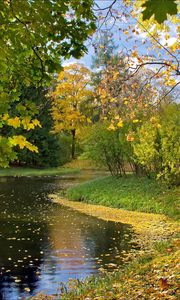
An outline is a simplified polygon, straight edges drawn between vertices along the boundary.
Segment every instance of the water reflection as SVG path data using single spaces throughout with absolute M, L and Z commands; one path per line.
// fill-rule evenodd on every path
M 25 299 L 29 296 L 43 290 L 47 293 L 53 293 L 59 287 L 59 282 L 63 281 L 67 282 L 69 278 L 83 278 L 90 274 L 96 274 L 100 268 L 109 268 L 109 263 L 120 264 L 122 251 L 127 250 L 131 248 L 131 231 L 128 226 L 116 223 L 103 221 L 93 217 L 88 216 L 50 202 L 47 195 L 67 186 L 74 180 L 78 181 L 82 179 L 77 177 L 75 178 L 55 178 L 50 177 L 40 178 L 9 178 L 0 182 L 0 197 L 1 201 L 0 222 L 0 299 L 10 300 Z

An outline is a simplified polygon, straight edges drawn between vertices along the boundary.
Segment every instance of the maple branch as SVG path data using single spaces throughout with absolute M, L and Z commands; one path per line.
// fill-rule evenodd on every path
M 140 25 L 141 25 L 146 32 L 151 36 L 154 41 L 156 41 L 156 43 L 160 45 L 167 53 L 168 51 L 168 54 L 175 58 L 175 59 L 177 63 L 177 71 L 179 71 L 179 65 L 180 63 L 176 56 L 163 45 L 151 34 L 143 24 L 136 19 L 139 24 Z
M 177 56 L 172 53 L 169 49 L 159 42 L 159 40 L 143 25 L 135 16 L 134 18 L 136 21 L 151 38 L 163 49 L 176 61 L 177 65 L 176 71 L 176 75 L 180 75 L 180 62 L 177 57 Z M 97 4 L 95 5 L 99 8 L 93 10 L 98 11 L 107 11 L 106 15 L 103 17 L 104 19 L 102 23 L 99 28 L 100 30 L 104 23 L 108 21 L 107 18 L 110 13 L 112 19 L 112 16 L 114 20 L 113 25 L 111 28 L 111 30 L 113 26 L 114 26 L 117 19 L 113 14 L 112 9 L 113 5 L 118 2 L 116 1 L 118 0 L 114 0 L 109 6 L 102 8 Z M 126 6 L 121 6 L 121 8 L 123 11 L 124 14 L 126 11 L 127 16 L 131 16 Z M 166 63 L 165 65 L 167 65 Z
M 180 75 L 180 69 L 179 71 L 180 62 L 174 54 L 163 45 L 159 42 L 157 38 L 154 38 L 156 37 L 152 34 L 151 33 L 135 16 L 134 18 L 141 27 L 142 25 L 142 27 L 147 34 L 148 32 L 149 37 L 150 35 L 154 41 L 162 48 L 170 55 L 176 60 L 177 64 L 177 71 L 176 69 L 177 75 Z M 125 8 L 126 13 L 130 16 L 129 11 L 128 13 L 127 8 Z
M 43 78 L 44 74 L 44 70 L 45 72 L 44 67 L 43 61 L 39 54 L 37 50 L 33 45 L 31 48 L 38 59 L 39 59 L 41 67 L 41 71 L 42 75 L 40 80 L 39 83 L 42 83 Z
M 145 87 L 150 83 L 152 79 L 158 75 L 159 73 L 165 66 L 161 66 L 156 73 L 155 73 L 149 78 L 148 78 L 146 82 L 142 87 L 140 91 L 139 95 L 140 97 Z
M 12 5 L 12 1 L 10 0 L 10 7 L 13 15 L 16 20 L 24 26 L 30 38 L 31 42 L 32 42 L 32 41 L 29 28 L 28 27 L 28 23 L 26 23 L 23 21 L 18 17 L 17 17 L 15 13 Z M 33 51 L 35 55 L 38 59 L 40 61 L 41 69 L 41 78 L 38 83 L 38 84 L 42 83 L 44 74 L 44 68 L 43 61 L 38 52 L 36 48 L 34 47 L 36 46 L 32 46 L 31 48 Z
M 96 7 L 98 7 L 98 9 L 94 9 L 94 11 L 98 11 L 111 10 L 113 6 L 117 1 L 118 0 L 113 0 L 113 1 L 109 6 L 102 8 L 96 3 L 95 4 Z
M 180 83 L 180 81 L 176 83 L 168 92 L 164 95 L 163 96 L 160 100 L 160 102 L 172 92 Z
M 113 2 L 108 6 L 104 8 L 101 8 L 97 3 L 95 4 L 98 8 L 99 9 L 94 9 L 94 11 L 103 11 L 107 10 L 106 15 L 103 17 L 104 19 L 99 28 L 97 29 L 99 30 L 101 29 L 105 22 L 106 22 L 110 19 L 107 20 L 108 15 L 110 14 L 110 18 L 113 17 L 114 21 L 114 23 L 112 27 L 113 27 L 116 21 L 116 19 L 113 15 L 112 10 L 113 5 L 117 2 L 117 0 L 113 0 Z

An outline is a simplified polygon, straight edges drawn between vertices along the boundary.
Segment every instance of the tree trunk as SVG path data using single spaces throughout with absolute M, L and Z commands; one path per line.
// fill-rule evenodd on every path
M 72 149 L 71 156 L 73 160 L 75 157 L 75 140 L 76 130 L 74 129 L 70 132 L 72 132 Z

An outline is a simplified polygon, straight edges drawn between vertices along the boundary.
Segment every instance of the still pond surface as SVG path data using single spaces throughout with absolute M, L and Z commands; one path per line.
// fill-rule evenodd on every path
M 76 279 L 82 279 L 89 275 L 96 274 L 103 269 L 110 269 L 122 263 L 122 254 L 135 246 L 131 240 L 133 234 L 130 227 L 123 224 L 105 221 L 80 213 L 51 202 L 47 195 L 56 192 L 80 181 L 87 179 L 86 176 L 74 175 L 75 176 L 49 177 L 0 178 L 0 199 L 1 203 L 0 216 L 0 299 L 9 300 L 27 299 L 31 296 L 41 291 L 48 294 L 52 294 L 56 292 L 60 286 L 60 282 L 68 282 L 69 278 Z M 96 175 L 88 174 L 88 177 Z

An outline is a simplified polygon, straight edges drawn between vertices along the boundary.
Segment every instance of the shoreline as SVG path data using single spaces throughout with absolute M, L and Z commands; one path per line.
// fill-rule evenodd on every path
M 136 236 L 135 240 L 139 243 L 141 243 L 141 247 L 149 247 L 153 243 L 159 240 L 165 240 L 170 237 L 176 232 L 176 233 L 180 231 L 180 227 L 178 222 L 173 220 L 168 217 L 164 215 L 152 213 L 148 213 L 135 211 L 130 211 L 118 208 L 113 208 L 100 205 L 88 204 L 87 203 L 74 201 L 63 198 L 55 194 L 48 195 L 52 202 L 59 204 L 89 215 L 108 221 L 118 222 L 126 224 L 131 225 L 134 230 Z
M 47 300 L 56 299 L 60 300 L 101 299 L 112 299 L 112 290 L 115 299 L 119 300 L 132 299 L 137 299 L 136 291 L 138 286 L 144 295 L 148 295 L 149 299 L 156 299 L 152 297 L 161 295 L 165 291 L 170 295 L 178 290 L 178 277 L 179 253 L 178 249 L 179 239 L 175 236 L 180 230 L 179 223 L 164 215 L 134 211 L 130 211 L 122 209 L 78 202 L 62 198 L 56 194 L 50 194 L 49 197 L 53 203 L 67 207 L 85 214 L 90 215 L 108 221 L 118 222 L 131 225 L 134 232 L 134 240 L 140 248 L 129 252 L 125 258 L 123 272 L 121 268 L 114 273 L 107 273 L 102 277 L 89 277 L 84 281 L 80 281 L 74 282 L 74 287 L 67 292 L 61 294 L 46 295 L 42 292 L 31 298 L 33 300 Z M 162 284 L 163 280 L 167 281 L 167 275 L 169 276 L 167 286 Z M 168 269 L 166 273 L 163 272 L 168 264 Z M 104 298 L 104 291 L 106 291 L 106 298 Z M 175 295 L 175 298 L 166 298 L 169 299 L 177 299 Z

